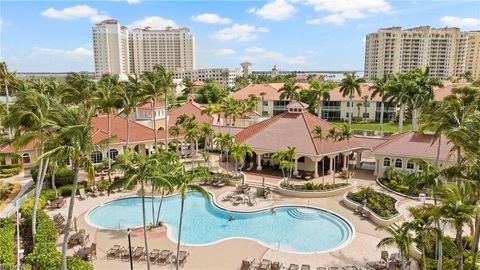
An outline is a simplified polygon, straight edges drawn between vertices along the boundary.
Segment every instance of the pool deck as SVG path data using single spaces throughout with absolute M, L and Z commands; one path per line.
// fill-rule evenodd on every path
M 232 208 L 230 203 L 221 202 L 222 194 L 233 191 L 235 187 L 227 186 L 220 188 L 207 188 L 215 195 L 217 204 L 223 208 L 234 210 L 253 211 L 263 208 L 278 205 L 292 204 L 319 207 L 336 213 L 347 219 L 355 229 L 355 234 L 350 244 L 339 250 L 331 252 L 316 254 L 302 254 L 283 252 L 264 246 L 257 242 L 245 239 L 231 239 L 211 245 L 198 247 L 188 246 L 182 246 L 181 249 L 191 253 L 186 262 L 184 269 L 239 269 L 242 259 L 253 256 L 256 260 L 267 259 L 281 262 L 285 265 L 293 264 L 310 264 L 313 270 L 318 266 L 351 265 L 364 266 L 367 262 L 379 260 L 380 250 L 376 248 L 377 243 L 386 235 L 382 232 L 376 231 L 376 226 L 368 220 L 362 219 L 341 204 L 342 196 L 323 198 L 312 198 L 306 199 L 282 196 L 275 193 L 271 194 L 271 199 L 252 207 L 246 206 L 246 204 Z M 74 211 L 74 216 L 78 217 L 78 229 L 85 229 L 87 234 L 90 234 L 90 242 L 97 242 L 97 259 L 93 260 L 94 269 L 126 269 L 129 263 L 106 259 L 106 251 L 114 245 L 128 246 L 127 237 L 124 231 L 105 230 L 97 229 L 86 223 L 85 216 L 89 210 L 107 201 L 134 195 L 133 193 L 117 193 L 105 196 L 83 200 L 76 199 Z M 399 211 L 405 213 L 408 206 L 418 205 L 420 202 L 389 193 L 377 185 L 371 172 L 358 170 L 352 180 L 357 182 L 357 188 L 361 186 L 371 186 L 378 190 L 388 193 L 399 200 Z M 147 231 L 149 250 L 155 249 L 176 251 L 176 244 L 166 236 L 165 229 L 159 228 Z M 136 229 L 132 238 L 132 246 L 143 246 L 143 229 Z M 66 216 L 68 209 L 68 199 L 66 206 L 57 210 L 48 211 L 49 215 L 53 215 L 59 212 Z M 146 269 L 146 262 L 134 262 L 134 269 Z M 60 251 L 63 238 L 62 234 L 57 241 L 57 246 Z M 170 267 L 154 265 L 151 269 L 170 269 Z M 332 181 L 331 177 L 326 177 L 327 183 Z M 397 251 L 393 249 L 387 249 L 390 253 Z M 69 254 L 73 254 L 73 250 L 69 248 Z M 272 178 L 269 182 L 274 182 L 276 178 Z

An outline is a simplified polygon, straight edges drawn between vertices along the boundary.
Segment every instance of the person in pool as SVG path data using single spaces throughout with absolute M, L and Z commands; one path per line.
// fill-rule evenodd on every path
M 236 219 L 235 218 L 234 216 L 229 216 L 228 221 L 232 221 Z

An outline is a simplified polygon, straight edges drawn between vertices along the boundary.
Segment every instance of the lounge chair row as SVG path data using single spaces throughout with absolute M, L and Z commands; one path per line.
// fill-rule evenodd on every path
M 148 259 L 151 263 L 162 265 L 166 265 L 169 263 L 177 263 L 177 259 L 173 252 L 169 250 L 164 250 L 154 249 L 147 255 L 143 247 L 136 247 L 134 250 L 132 247 L 132 259 L 135 261 L 140 261 Z M 119 259 L 122 261 L 130 261 L 130 253 L 128 249 L 119 245 L 115 245 L 107 251 L 107 259 Z M 180 265 L 183 266 L 186 262 L 189 253 L 185 251 L 180 251 L 179 258 Z
M 300 266 L 296 264 L 291 264 L 287 266 L 279 262 L 273 262 L 267 259 L 263 259 L 257 262 L 254 258 L 247 258 L 243 260 L 241 265 L 240 270 L 312 270 L 316 268 L 312 268 L 307 264 L 303 264 Z M 356 266 L 342 266 L 344 267 L 336 266 L 322 266 L 318 267 L 317 266 L 316 270 L 360 270 L 363 269 Z

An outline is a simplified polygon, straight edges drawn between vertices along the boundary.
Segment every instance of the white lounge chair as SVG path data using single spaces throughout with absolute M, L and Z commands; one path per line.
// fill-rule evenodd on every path
M 79 189 L 79 195 L 81 199 L 86 199 L 87 197 L 86 192 L 85 194 L 85 189 L 83 188 L 81 189 Z

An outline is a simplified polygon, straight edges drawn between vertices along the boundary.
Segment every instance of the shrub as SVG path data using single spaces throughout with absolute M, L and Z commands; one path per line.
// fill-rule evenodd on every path
M 347 197 L 352 200 L 358 203 L 363 203 L 366 199 L 366 206 L 376 214 L 382 217 L 386 218 L 390 218 L 398 214 L 398 212 L 395 207 L 396 199 L 386 194 L 379 192 L 375 191 L 372 187 L 363 187 L 357 192 L 348 194 Z
M 15 254 L 14 256 L 15 248 L 15 237 L 14 239 L 16 229 L 14 220 L 11 218 L 1 218 L 0 221 L 0 264 L 7 269 L 13 268 L 15 261 Z
M 100 182 L 96 185 L 98 190 L 103 191 L 107 190 L 110 184 L 108 181 L 102 181 Z
M 13 191 L 14 189 L 14 185 L 10 183 L 6 183 L 4 184 L 0 184 L 0 201 L 1 201 L 8 198 Z
M 73 188 L 73 185 L 64 185 L 66 186 L 62 186 L 58 188 L 57 189 L 57 190 L 61 197 L 62 196 L 70 196 Z M 86 182 L 80 182 L 82 183 L 78 183 L 78 185 L 77 190 L 82 188 L 86 188 Z
M 66 167 L 61 167 L 56 170 L 55 175 L 55 184 L 57 188 L 63 186 L 67 185 L 71 185 L 73 184 L 74 176 L 74 172 L 69 168 L 65 166 Z M 36 167 L 31 170 L 31 174 L 33 179 L 36 183 L 37 180 L 38 174 L 38 168 Z M 51 183 L 52 176 L 50 171 L 48 171 L 45 177 L 44 182 Z
M 9 165 L 0 165 L 0 178 L 6 178 L 14 176 L 19 174 L 22 169 L 23 165 L 21 164 L 11 164 Z
M 337 189 L 348 186 L 348 184 L 344 183 L 338 183 L 334 184 L 326 183 L 325 185 L 321 184 L 311 183 L 313 182 L 308 182 L 302 185 L 296 185 L 289 183 L 285 182 L 281 182 L 281 187 L 289 190 L 304 191 L 324 191 Z

